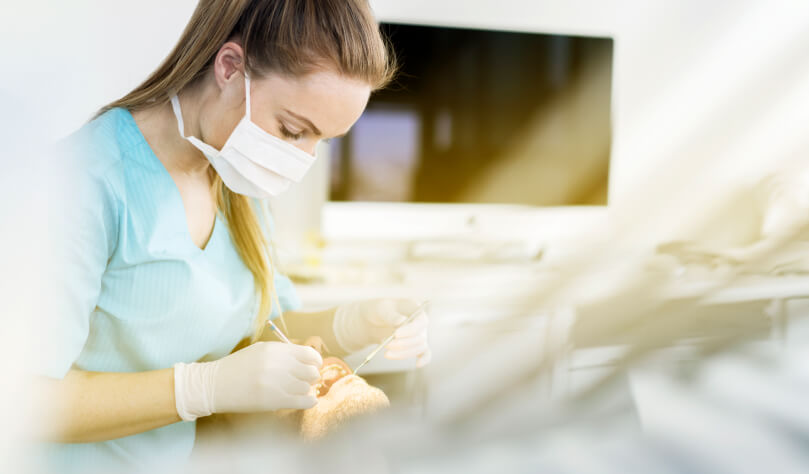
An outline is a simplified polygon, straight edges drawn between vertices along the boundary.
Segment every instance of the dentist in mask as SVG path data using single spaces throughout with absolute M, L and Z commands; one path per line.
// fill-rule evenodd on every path
M 62 143 L 53 175 L 62 178 L 52 189 L 55 229 L 55 282 L 42 359 L 36 367 L 49 400 L 42 409 L 46 468 L 61 472 L 90 472 L 126 464 L 140 468 L 182 466 L 194 445 L 195 420 L 213 413 L 305 409 L 318 403 L 309 390 L 319 377 L 322 356 L 309 347 L 271 341 L 267 320 L 283 314 L 288 337 L 300 340 L 317 334 L 335 355 L 345 355 L 396 334 L 385 355 L 393 359 L 417 358 L 419 367 L 429 361 L 426 314 L 401 325 L 418 304 L 410 300 L 380 299 L 353 303 L 317 313 L 301 313 L 292 283 L 275 269 L 269 242 L 270 221 L 264 200 L 297 184 L 312 164 L 318 141 L 345 134 L 363 112 L 370 94 L 387 83 L 393 74 L 393 64 L 366 0 L 201 0 L 174 50 L 140 86 L 105 108 L 91 121 Z

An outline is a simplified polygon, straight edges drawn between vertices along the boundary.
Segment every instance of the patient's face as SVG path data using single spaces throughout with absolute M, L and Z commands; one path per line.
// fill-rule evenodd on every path
M 321 437 L 350 419 L 359 415 L 370 413 L 382 408 L 389 406 L 389 401 L 385 394 L 380 389 L 368 385 L 366 381 L 360 377 L 352 374 L 350 368 L 340 359 L 330 357 L 325 359 L 321 371 L 322 381 L 315 386 L 318 393 L 318 403 L 315 407 L 303 411 L 300 428 L 302 436 L 307 439 L 315 439 Z

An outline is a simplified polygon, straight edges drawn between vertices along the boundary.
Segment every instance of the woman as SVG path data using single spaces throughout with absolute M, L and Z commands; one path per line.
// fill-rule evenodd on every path
M 320 355 L 309 347 L 270 341 L 266 319 L 299 306 L 290 281 L 274 272 L 262 199 L 280 193 L 304 175 L 319 140 L 345 134 L 364 110 L 370 93 L 390 80 L 393 65 L 366 0 L 201 0 L 177 45 L 162 65 L 142 85 L 109 106 L 67 141 L 59 164 L 67 171 L 69 202 L 53 222 L 63 231 L 58 251 L 61 290 L 54 297 L 57 303 L 49 330 L 52 335 L 41 371 L 56 407 L 47 417 L 48 459 L 59 472 L 97 470 L 119 462 L 164 468 L 184 463 L 194 443 L 195 419 L 215 413 L 310 408 L 317 403 L 310 389 L 319 377 Z M 290 339 L 319 335 L 336 356 L 379 342 L 395 330 L 396 334 L 385 355 L 395 359 L 418 357 L 421 366 L 429 360 L 426 314 L 396 329 L 417 306 L 412 301 L 382 299 L 345 305 L 315 314 L 288 312 L 284 319 Z

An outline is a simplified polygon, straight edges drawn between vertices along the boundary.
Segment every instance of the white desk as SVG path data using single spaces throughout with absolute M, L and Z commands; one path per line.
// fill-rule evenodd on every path
M 554 283 L 555 274 L 539 265 L 484 265 L 478 266 L 394 265 L 395 278 L 387 278 L 379 269 L 369 272 L 381 283 L 365 282 L 360 278 L 349 284 L 298 284 L 297 289 L 305 310 L 316 310 L 334 306 L 343 302 L 380 297 L 400 297 L 431 301 L 431 330 L 433 347 L 447 343 L 459 325 L 493 321 L 515 315 L 540 319 L 550 313 L 575 308 L 575 303 L 566 304 L 558 302 L 551 307 L 538 306 L 531 297 L 537 290 Z M 717 281 L 702 275 L 698 280 L 686 275 L 672 278 L 661 288 L 664 299 L 694 298 L 703 295 L 702 304 L 722 304 L 764 300 L 779 300 L 809 296 L 809 276 L 768 277 L 764 276 L 744 276 L 736 279 L 728 286 L 717 287 Z M 414 369 L 414 361 L 390 361 L 378 356 L 365 367 L 364 373 L 394 372 Z M 372 348 L 346 358 L 349 363 L 359 363 Z M 596 365 L 603 363 L 590 358 L 587 363 Z

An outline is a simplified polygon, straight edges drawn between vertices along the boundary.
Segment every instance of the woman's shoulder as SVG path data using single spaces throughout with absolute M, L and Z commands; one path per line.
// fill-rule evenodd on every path
M 68 160 L 70 164 L 93 174 L 107 174 L 111 169 L 120 165 L 126 146 L 127 124 L 125 115 L 129 113 L 126 109 L 114 108 L 101 114 L 58 143 L 56 149 L 63 154 L 59 159 Z
M 140 165 L 143 160 L 137 159 L 138 155 L 143 153 L 144 147 L 148 147 L 130 112 L 122 108 L 113 108 L 102 113 L 56 144 L 57 166 L 62 169 L 62 174 L 78 183 L 89 185 L 102 185 L 120 195 L 125 195 L 127 168 Z
M 50 174 L 53 178 L 52 186 L 73 200 L 85 198 L 86 201 L 94 201 L 115 207 L 119 205 L 126 193 L 125 169 L 127 165 L 124 158 L 131 141 L 131 132 L 127 117 L 132 120 L 128 110 L 115 108 L 107 111 L 85 124 L 75 132 L 56 143 L 50 154 Z M 54 191 L 54 196 L 59 195 Z

